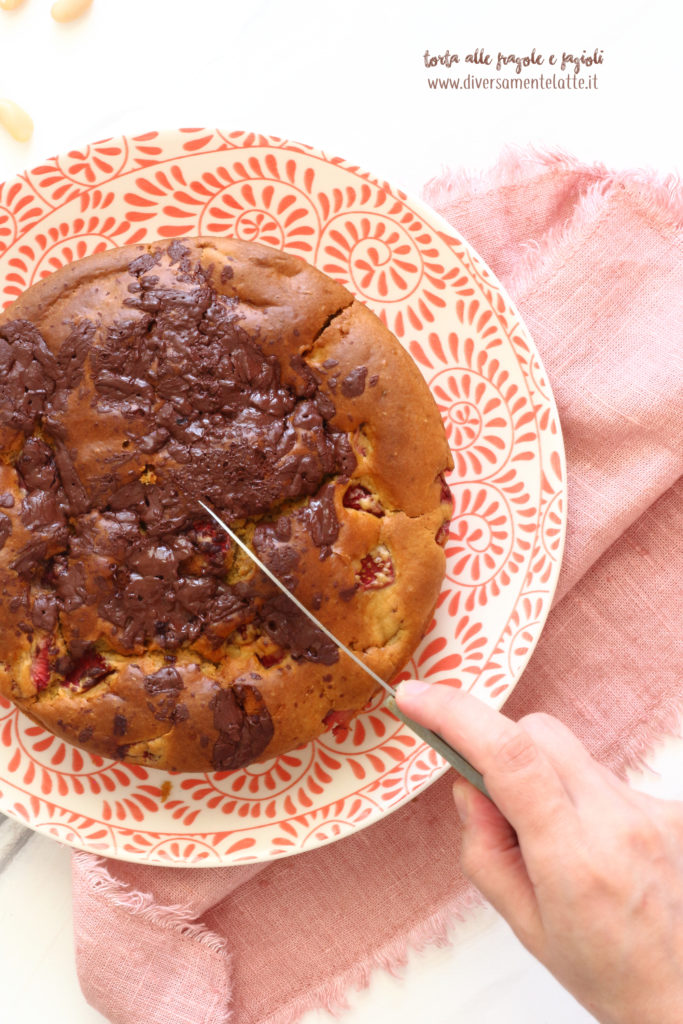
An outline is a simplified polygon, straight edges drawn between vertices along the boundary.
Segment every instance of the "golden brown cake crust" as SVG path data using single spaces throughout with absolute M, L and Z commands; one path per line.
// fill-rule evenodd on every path
M 226 770 L 286 752 L 360 711 L 375 690 L 372 682 L 297 611 L 205 515 L 197 499 L 207 499 L 307 606 L 383 678 L 392 679 L 414 649 L 431 618 L 445 567 L 441 542 L 452 505 L 442 476 L 452 463 L 436 405 L 414 363 L 378 318 L 339 285 L 302 260 L 262 246 L 226 239 L 202 238 L 121 248 L 88 257 L 35 284 L 0 317 L 0 628 L 0 690 L 32 718 L 66 740 L 100 755 L 177 771 Z

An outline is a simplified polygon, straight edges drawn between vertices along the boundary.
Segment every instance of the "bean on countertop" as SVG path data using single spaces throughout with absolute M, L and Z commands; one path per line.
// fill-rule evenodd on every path
M 52 7 L 51 12 L 53 18 L 57 21 L 62 23 L 74 20 L 84 14 L 91 5 L 93 0 L 58 0 Z
M 8 99 L 2 98 L 0 101 L 0 122 L 15 140 L 22 142 L 27 141 L 31 136 L 33 132 L 33 121 L 26 111 L 14 102 Z

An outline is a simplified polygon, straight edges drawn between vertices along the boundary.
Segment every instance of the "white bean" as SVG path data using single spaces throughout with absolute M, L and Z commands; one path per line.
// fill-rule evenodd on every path
M 33 122 L 28 113 L 15 103 L 8 99 L 0 99 L 0 122 L 17 141 L 24 142 L 30 138 L 33 132 Z
M 0 0 L 0 9 L 7 10 L 13 10 L 19 7 L 25 0 Z
M 59 22 L 68 22 L 74 20 L 84 14 L 91 5 L 93 0 L 58 0 L 52 7 L 51 12 L 53 19 Z

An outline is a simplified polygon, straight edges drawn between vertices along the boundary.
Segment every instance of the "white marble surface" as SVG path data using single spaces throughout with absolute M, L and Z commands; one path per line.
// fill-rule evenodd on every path
M 307 142 L 346 157 L 412 192 L 447 165 L 486 169 L 507 143 L 565 149 L 585 160 L 598 160 L 615 167 L 637 166 L 679 172 L 683 166 L 681 132 L 674 116 L 680 96 L 679 41 L 670 0 L 578 0 L 555 11 L 547 3 L 498 1 L 468 7 L 443 0 L 348 1 L 334 5 L 308 0 L 258 0 L 240 5 L 225 0 L 97 0 L 81 22 L 59 27 L 49 17 L 50 0 L 27 0 L 19 11 L 0 14 L 0 93 L 20 102 L 33 116 L 36 130 L 30 143 L 18 144 L 0 132 L 0 178 L 5 178 L 54 154 L 115 133 L 202 124 L 260 131 Z M 592 1019 L 526 953 L 492 911 L 480 910 L 455 930 L 453 945 L 412 955 L 401 979 L 377 972 L 368 990 L 351 996 L 351 1006 L 342 1019 L 351 1024 L 463 1021 L 472 1024 L 584 1024 Z M 4 1020 L 25 1024 L 96 1024 L 104 1019 L 85 1004 L 78 987 L 73 961 L 68 850 L 0 816 L 0 984 Z M 597 91 L 587 93 L 531 92 L 511 94 L 428 90 L 422 53 L 476 49 L 519 53 L 603 48 Z M 683 798 L 683 740 L 662 742 L 651 762 L 656 771 L 638 776 L 637 785 L 671 798 Z M 323 1024 L 326 1014 L 310 1013 L 305 1024 Z

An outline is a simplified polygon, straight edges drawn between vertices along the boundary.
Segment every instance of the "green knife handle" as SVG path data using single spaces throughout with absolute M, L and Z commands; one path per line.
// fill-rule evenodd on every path
M 491 799 L 481 774 L 464 758 L 441 737 L 432 731 L 420 725 L 401 712 L 393 696 L 389 696 L 385 702 L 391 712 L 445 759 L 455 770 L 487 797 Z

